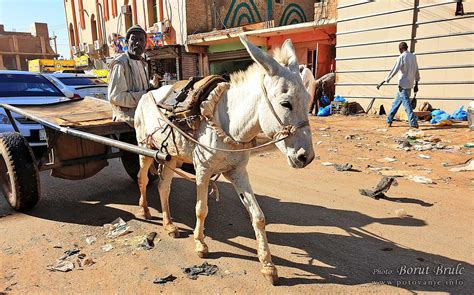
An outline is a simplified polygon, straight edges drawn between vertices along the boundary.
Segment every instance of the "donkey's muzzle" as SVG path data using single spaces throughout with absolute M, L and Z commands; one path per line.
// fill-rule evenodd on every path
M 295 160 L 297 168 L 303 168 L 312 162 L 314 158 L 314 153 L 312 152 L 307 152 L 305 149 L 301 148 L 297 151 L 296 155 Z

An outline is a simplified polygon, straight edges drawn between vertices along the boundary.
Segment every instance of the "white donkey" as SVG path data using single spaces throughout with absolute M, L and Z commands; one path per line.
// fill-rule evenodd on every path
M 314 160 L 314 153 L 308 119 L 308 103 L 309 97 L 300 78 L 297 58 L 291 41 L 287 40 L 280 49 L 275 50 L 275 59 L 252 44 L 245 38 L 240 39 L 255 62 L 247 71 L 237 73 L 231 76 L 230 88 L 224 93 L 216 104 L 213 112 L 214 122 L 228 136 L 241 145 L 225 143 L 207 121 L 202 122 L 194 137 L 195 143 L 176 131 L 174 141 L 160 132 L 155 132 L 165 125 L 155 103 L 156 96 L 146 95 L 139 102 L 135 117 L 135 125 L 138 144 L 149 145 L 150 133 L 155 146 L 160 146 L 165 139 L 168 143 L 168 150 L 172 156 L 172 160 L 166 163 L 161 173 L 161 177 L 158 187 L 162 208 L 163 226 L 170 236 L 177 237 L 179 232 L 172 222 L 169 209 L 169 196 L 171 183 L 174 173 L 174 169 L 184 163 L 192 163 L 196 171 L 197 198 L 196 209 L 196 224 L 194 232 L 195 250 L 202 259 L 208 252 L 208 247 L 204 241 L 204 224 L 208 211 L 208 188 L 211 176 L 222 173 L 234 186 L 242 202 L 249 213 L 258 243 L 258 257 L 262 265 L 261 273 L 274 285 L 278 279 L 277 271 L 272 261 L 265 230 L 265 218 L 252 190 L 246 168 L 250 155 L 250 151 L 226 152 L 221 149 L 235 150 L 251 146 L 258 134 L 262 132 L 270 138 L 274 138 L 286 133 L 287 137 L 275 144 L 287 158 L 289 165 L 294 168 L 303 168 Z M 146 218 L 151 218 L 146 199 L 147 173 L 154 159 L 140 156 L 140 171 L 138 175 L 138 182 L 141 195 L 139 203 L 141 207 L 138 216 Z M 166 92 L 163 87 L 157 91 Z

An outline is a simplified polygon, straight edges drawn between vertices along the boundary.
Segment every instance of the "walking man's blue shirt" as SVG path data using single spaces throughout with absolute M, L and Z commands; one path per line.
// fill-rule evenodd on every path
M 412 52 L 404 51 L 397 59 L 395 64 L 390 72 L 387 76 L 385 80 L 388 84 L 392 78 L 399 72 L 399 81 L 398 85 L 403 89 L 409 89 L 413 88 L 415 80 L 417 83 L 420 79 L 419 71 L 416 59 L 416 57 Z

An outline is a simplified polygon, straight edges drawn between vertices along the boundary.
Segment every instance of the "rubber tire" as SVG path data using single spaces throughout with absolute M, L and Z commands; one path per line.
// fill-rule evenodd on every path
M 21 134 L 14 132 L 7 132 L 0 134 L 0 188 L 7 201 L 14 210 L 21 211 L 34 207 L 40 199 L 40 179 L 39 172 L 32 149 L 27 141 Z
M 138 178 L 137 178 L 140 167 L 139 162 L 139 154 L 129 153 L 131 152 L 121 151 L 125 153 L 121 158 L 122 164 L 125 170 L 132 180 L 138 183 Z M 123 133 L 119 136 L 120 141 L 132 144 L 137 146 L 136 136 L 134 132 L 129 133 Z M 152 184 L 159 179 L 159 176 L 149 172 L 148 175 L 149 180 L 148 184 Z

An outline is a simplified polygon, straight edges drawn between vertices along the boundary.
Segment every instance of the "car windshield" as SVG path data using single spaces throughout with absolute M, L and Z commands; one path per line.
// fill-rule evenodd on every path
M 20 74 L 9 73 L 5 74 L 0 74 L 0 97 L 21 97 L 44 96 L 64 96 L 64 94 L 48 80 L 44 77 L 40 75 L 31 74 Z
M 86 86 L 101 85 L 105 85 L 107 84 L 103 81 L 97 78 L 87 77 L 60 77 L 59 80 L 66 85 L 71 86 Z

